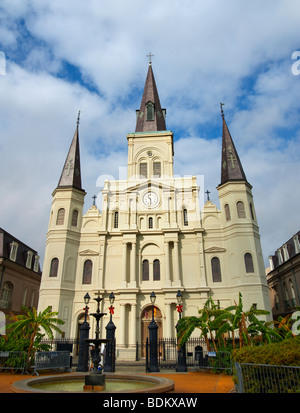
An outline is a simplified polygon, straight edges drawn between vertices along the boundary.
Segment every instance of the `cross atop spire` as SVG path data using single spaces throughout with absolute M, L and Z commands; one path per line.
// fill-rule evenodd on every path
M 149 57 L 149 64 L 150 66 L 152 62 L 151 61 L 151 57 L 155 56 L 150 52 L 148 52 L 150 53 L 146 56 Z
M 225 104 L 220 102 L 221 114 L 221 115 L 224 120 L 224 114 L 223 107 Z

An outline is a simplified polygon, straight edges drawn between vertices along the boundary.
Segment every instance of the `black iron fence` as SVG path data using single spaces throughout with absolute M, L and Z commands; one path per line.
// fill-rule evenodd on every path
M 235 370 L 238 380 L 238 393 L 300 393 L 300 366 L 289 366 L 267 365 L 248 363 L 235 363 Z
M 207 346 L 205 340 L 200 338 L 190 338 L 185 345 L 185 360 L 187 368 L 196 370 L 201 369 L 223 370 L 232 371 L 232 361 L 230 352 L 220 351 L 216 352 L 207 350 Z M 178 347 L 176 338 L 171 338 L 167 339 L 158 339 L 158 361 L 159 369 L 172 369 L 176 370 L 178 367 Z M 145 351 L 146 355 L 146 371 L 149 364 L 150 343 L 146 341 L 145 346 L 148 346 Z

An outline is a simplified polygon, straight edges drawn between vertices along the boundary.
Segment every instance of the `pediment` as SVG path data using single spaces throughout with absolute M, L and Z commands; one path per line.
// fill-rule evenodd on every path
M 94 256 L 99 255 L 99 252 L 88 249 L 81 251 L 79 253 L 80 256 Z
M 214 246 L 209 248 L 208 248 L 204 250 L 206 254 L 207 253 L 221 253 L 226 252 L 226 249 L 220 247 Z

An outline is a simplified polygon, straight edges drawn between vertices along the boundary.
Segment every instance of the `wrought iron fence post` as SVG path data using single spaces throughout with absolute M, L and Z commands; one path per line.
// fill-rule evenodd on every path
M 105 349 L 104 367 L 104 371 L 107 372 L 114 372 L 115 370 L 114 365 L 115 367 L 114 359 L 115 361 L 115 333 L 116 327 L 113 322 L 112 317 L 106 327 L 106 339 L 110 340 L 106 345 Z
M 148 370 L 150 372 L 159 372 L 158 357 L 158 345 L 157 334 L 158 326 L 156 322 L 155 323 L 154 318 L 151 322 L 148 327 L 149 331 L 150 352 L 150 364 Z
M 79 372 L 87 372 L 88 370 L 88 358 L 89 360 L 88 353 L 88 345 L 86 340 L 88 340 L 90 327 L 87 321 L 84 321 L 80 327 L 80 335 L 79 348 L 78 361 L 78 365 L 76 371 Z

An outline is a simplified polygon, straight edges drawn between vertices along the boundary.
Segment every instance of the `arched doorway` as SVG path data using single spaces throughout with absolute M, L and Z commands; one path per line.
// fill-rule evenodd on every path
M 152 320 L 152 305 L 149 305 L 142 310 L 141 317 L 141 357 L 145 357 L 146 353 L 145 351 L 147 338 L 149 338 L 149 331 L 148 327 L 150 323 Z M 160 310 L 156 305 L 154 308 L 154 319 L 158 326 L 158 340 L 162 338 L 163 336 L 163 321 L 162 314 Z

